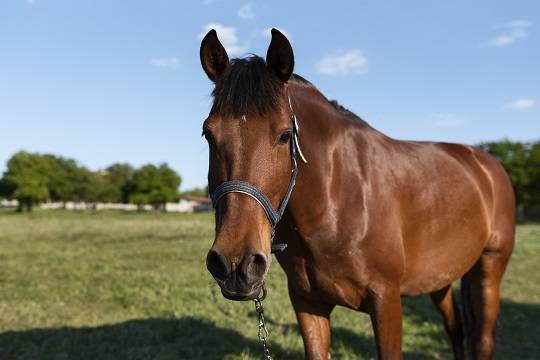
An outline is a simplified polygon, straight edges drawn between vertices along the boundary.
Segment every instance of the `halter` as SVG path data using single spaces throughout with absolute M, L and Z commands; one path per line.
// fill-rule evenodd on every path
M 258 202 L 263 209 L 272 227 L 271 240 L 271 252 L 282 251 L 287 247 L 287 244 L 281 243 L 273 244 L 276 226 L 282 218 L 291 195 L 294 188 L 298 171 L 297 160 L 296 161 L 297 154 L 304 163 L 308 163 L 300 148 L 298 139 L 299 129 L 298 123 L 292 107 L 290 96 L 287 97 L 292 115 L 292 122 L 293 132 L 291 140 L 291 156 L 294 166 L 291 172 L 291 178 L 285 196 L 276 210 L 263 192 L 259 188 L 252 184 L 238 180 L 233 180 L 222 183 L 215 188 L 210 194 L 214 209 L 222 197 L 229 193 L 241 193 L 251 197 Z

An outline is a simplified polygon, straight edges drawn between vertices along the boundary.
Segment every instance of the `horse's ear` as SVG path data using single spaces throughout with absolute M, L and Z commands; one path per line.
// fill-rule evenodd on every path
M 226 50 L 220 42 L 217 36 L 217 32 L 212 28 L 205 36 L 202 41 L 200 49 L 200 57 L 202 66 L 205 72 L 212 82 L 216 82 L 225 71 L 229 64 L 229 59 Z
M 267 52 L 266 61 L 269 71 L 275 74 L 283 82 L 287 82 L 293 73 L 294 63 L 294 57 L 292 47 L 289 41 L 281 32 L 274 28 L 271 31 L 272 38 Z

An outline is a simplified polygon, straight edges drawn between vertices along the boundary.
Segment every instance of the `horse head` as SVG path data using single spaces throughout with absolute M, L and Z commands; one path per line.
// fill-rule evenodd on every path
M 215 208 L 216 233 L 214 242 L 207 256 L 207 268 L 219 285 L 225 298 L 236 300 L 247 300 L 256 298 L 260 293 L 271 262 L 271 244 L 275 226 L 282 214 L 293 186 L 296 173 L 296 127 L 288 92 L 288 81 L 293 73 L 294 59 L 292 48 L 286 37 L 277 30 L 273 29 L 271 42 L 265 60 L 257 56 L 241 59 L 229 60 L 228 54 L 218 38 L 215 30 L 209 31 L 202 41 L 200 52 L 202 66 L 207 75 L 214 84 L 212 108 L 203 126 L 203 134 L 209 143 L 209 163 L 208 184 Z

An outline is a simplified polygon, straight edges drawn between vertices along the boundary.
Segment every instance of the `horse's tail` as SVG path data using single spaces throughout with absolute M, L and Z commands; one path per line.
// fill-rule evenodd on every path
M 472 350 L 473 342 L 473 335 L 474 317 L 473 306 L 471 296 L 472 296 L 471 289 L 472 284 L 466 273 L 461 280 L 461 298 L 462 312 L 461 310 L 463 328 L 463 332 L 465 340 L 465 346 Z

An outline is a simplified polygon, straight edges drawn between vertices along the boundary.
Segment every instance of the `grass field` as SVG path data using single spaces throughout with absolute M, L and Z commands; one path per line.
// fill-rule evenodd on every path
M 54 211 L 19 214 L 0 212 L 0 359 L 261 359 L 261 349 L 256 337 L 257 319 L 251 302 L 237 303 L 223 299 L 205 268 L 204 260 L 213 238 L 213 219 L 211 214 L 180 215 L 176 214 L 83 213 Z M 540 225 L 523 225 L 518 227 L 518 242 L 503 285 L 503 302 L 497 330 L 497 359 L 540 359 Z M 426 296 L 404 299 L 404 349 L 406 358 L 449 359 L 451 355 L 440 319 Z M 270 293 L 264 304 L 267 315 L 271 349 L 276 359 L 301 359 L 303 355 L 302 343 L 286 290 L 285 276 L 275 261 L 266 284 Z M 375 357 L 373 337 L 369 319 L 366 315 L 339 308 L 333 314 L 332 359 L 366 359 Z

